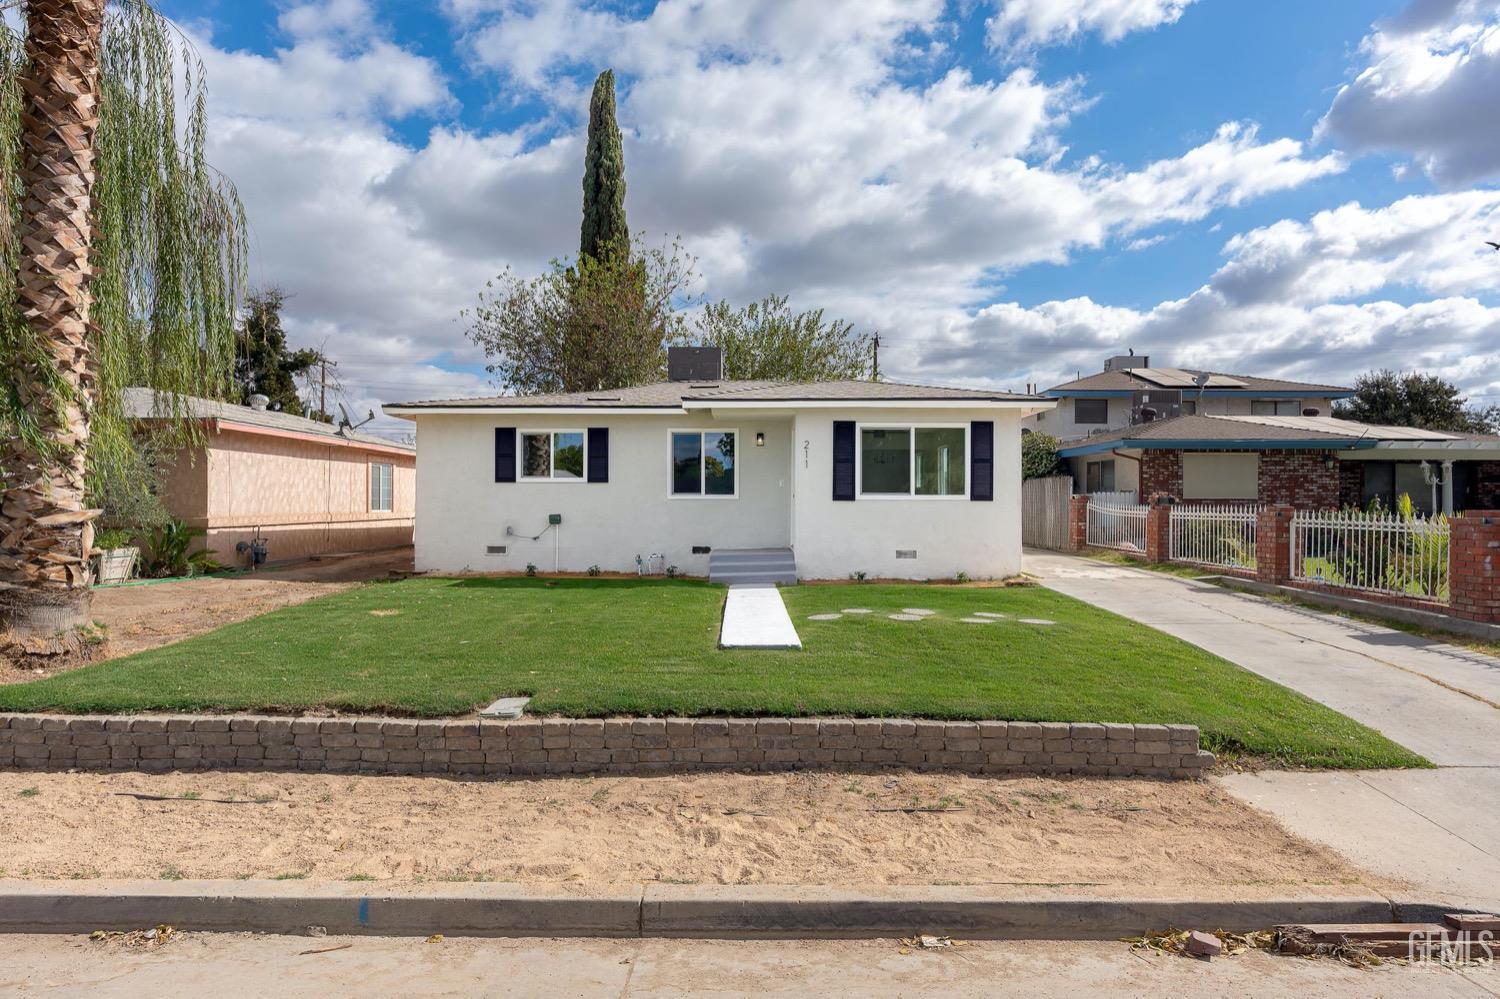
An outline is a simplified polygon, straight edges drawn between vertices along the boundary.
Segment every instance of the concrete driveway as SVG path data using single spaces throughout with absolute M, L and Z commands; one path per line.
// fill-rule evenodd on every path
M 1292 831 L 1330 845 L 1365 869 L 1412 885 L 1408 899 L 1494 910 L 1500 906 L 1500 659 L 1383 627 L 1229 591 L 1206 583 L 1054 553 L 1027 552 L 1025 567 L 1051 589 L 1125 616 L 1189 642 L 1340 711 L 1433 761 L 1439 770 L 1344 772 L 1271 771 L 1218 778 L 1234 794 L 1276 816 Z
M 1500 766 L 1500 660 L 1469 650 L 1398 631 L 1226 590 L 1211 584 L 1054 553 L 1027 552 L 1024 567 L 1049 588 L 1122 615 L 1182 639 L 1295 690 L 1365 724 L 1441 766 Z

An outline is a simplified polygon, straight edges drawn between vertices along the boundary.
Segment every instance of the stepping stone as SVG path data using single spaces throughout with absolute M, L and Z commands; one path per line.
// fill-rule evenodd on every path
M 923 620 L 923 616 L 919 615 L 904 613 L 888 614 L 889 619 L 897 621 L 919 621 Z
M 1047 626 L 1054 625 L 1056 622 L 1052 620 L 1036 618 L 1021 618 L 1017 620 L 1022 623 Z
M 973 616 L 976 617 L 992 619 L 996 620 L 1008 618 L 1008 614 L 996 612 L 975 612 Z
M 990 617 L 968 616 L 959 619 L 964 623 L 987 624 L 995 623 L 995 619 Z
M 845 608 L 841 613 L 848 614 L 868 614 L 872 613 L 871 609 L 867 608 Z
M 903 608 L 902 613 L 919 617 L 931 616 L 935 614 L 933 610 L 921 608 Z
M 841 619 L 843 615 L 840 613 L 821 613 L 808 615 L 808 620 L 817 621 L 831 621 Z
M 531 697 L 511 697 L 499 699 L 479 711 L 481 717 L 489 718 L 516 719 L 521 717 L 526 706 L 530 702 Z

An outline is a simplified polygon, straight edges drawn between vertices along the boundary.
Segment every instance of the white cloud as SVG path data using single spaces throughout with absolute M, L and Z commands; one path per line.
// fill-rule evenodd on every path
M 933 340 L 905 342 L 893 337 L 902 364 L 932 380 L 1006 378 L 1050 384 L 1096 370 L 1104 357 L 1132 348 L 1160 363 L 1347 385 L 1363 370 L 1378 367 L 1428 370 L 1455 381 L 1486 401 L 1500 401 L 1500 309 L 1483 301 L 1497 285 L 1495 254 L 1472 237 L 1472 229 L 1500 221 L 1500 192 L 1478 191 L 1405 198 L 1386 207 L 1367 209 L 1353 203 L 1315 214 L 1306 221 L 1286 220 L 1233 237 L 1224 247 L 1228 260 L 1193 294 L 1145 309 L 1109 307 L 1085 297 L 1026 306 L 1000 302 L 969 315 L 953 310 L 910 320 L 939 332 Z M 1441 297 L 1410 303 L 1370 297 L 1412 289 Z
M 679 233 L 700 259 L 707 294 L 741 300 L 777 291 L 891 335 L 890 373 L 974 380 L 1039 378 L 1078 348 L 1109 350 L 1125 329 L 1159 328 L 1167 316 L 1077 302 L 971 311 L 994 299 L 998 280 L 1029 263 L 1066 261 L 1081 250 L 1167 238 L 1177 226 L 1344 169 L 1339 155 L 1311 155 L 1292 138 L 1263 138 L 1250 123 L 1227 123 L 1200 145 L 1133 166 L 1073 157 L 1062 144 L 1061 129 L 1090 102 L 1085 80 L 1048 80 L 1026 65 L 997 80 L 976 79 L 945 56 L 942 0 L 765 5 L 667 0 L 637 20 L 561 0 L 448 0 L 467 57 L 496 73 L 499 104 L 522 98 L 544 109 L 514 131 L 478 131 L 444 119 L 457 104 L 438 65 L 364 19 L 365 5 L 335 2 L 286 10 L 282 24 L 292 43 L 268 55 L 224 51 L 200 39 L 211 80 L 212 160 L 238 182 L 251 218 L 253 279 L 289 291 L 288 327 L 297 343 L 327 344 L 361 413 L 375 399 L 478 394 L 483 378 L 443 368 L 480 362 L 457 317 L 487 280 L 508 265 L 528 274 L 577 245 L 586 88 L 595 66 L 620 68 L 630 219 L 636 233 Z M 389 126 L 403 116 L 435 120 L 423 141 L 402 140 Z
M 1500 131 L 1492 126 L 1500 113 L 1500 21 L 1495 16 L 1500 7 L 1498 0 L 1427 0 L 1413 4 L 1399 16 L 1382 24 L 1360 45 L 1367 65 L 1338 92 L 1319 126 L 1319 134 L 1332 137 L 1352 152 L 1392 151 L 1409 155 L 1434 179 L 1448 187 L 1500 176 Z
M 321 0 L 317 2 L 298 3 L 283 10 L 278 19 L 280 29 L 295 37 L 302 38 L 330 35 L 367 35 L 376 29 L 375 17 L 368 0 Z
M 1195 0 L 998 0 L 998 9 L 987 23 L 989 41 L 994 48 L 1010 52 L 1071 42 L 1086 34 L 1097 34 L 1106 42 L 1113 44 L 1132 32 L 1152 29 L 1164 24 L 1175 23 Z

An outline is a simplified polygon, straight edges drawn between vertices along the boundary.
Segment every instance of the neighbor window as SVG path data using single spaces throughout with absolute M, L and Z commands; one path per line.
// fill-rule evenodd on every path
M 943 427 L 862 427 L 860 433 L 860 482 L 862 494 L 873 495 L 961 496 L 965 494 L 967 429 L 961 426 Z
M 1262 416 L 1295 416 L 1300 414 L 1301 409 L 1300 400 L 1293 399 L 1287 400 L 1253 399 L 1251 403 L 1251 415 Z
M 671 494 L 675 496 L 713 496 L 732 497 L 736 495 L 736 454 L 737 432 L 730 430 L 711 430 L 707 431 L 672 431 L 671 436 Z
M 1086 462 L 1086 493 L 1111 492 L 1115 491 L 1115 460 L 1102 460 Z
M 1255 500 L 1258 496 L 1258 470 L 1259 455 L 1255 453 L 1186 453 L 1181 455 L 1182 471 L 1182 499 L 1210 499 Z
M 389 463 L 371 463 L 370 468 L 370 511 L 389 512 L 393 510 L 393 465 Z
M 1074 423 L 1079 424 L 1095 424 L 1102 425 L 1108 423 L 1108 400 L 1103 398 L 1093 399 L 1081 399 L 1074 399 Z
M 585 434 L 581 431 L 549 431 L 525 432 L 521 434 L 521 478 L 533 480 L 583 480 L 585 464 Z

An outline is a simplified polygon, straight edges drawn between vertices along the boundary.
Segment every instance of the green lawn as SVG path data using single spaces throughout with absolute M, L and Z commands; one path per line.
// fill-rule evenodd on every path
M 1183 642 L 1040 587 L 974 588 L 928 585 L 798 586 L 782 591 L 806 647 L 801 651 L 721 651 L 715 647 L 724 589 L 692 581 L 421 578 L 366 586 L 237 623 L 177 644 L 27 684 L 0 688 L 0 710 L 111 712 L 146 710 L 288 710 L 317 707 L 435 716 L 466 713 L 498 696 L 529 694 L 536 714 L 820 714 L 1199 724 L 1209 745 L 1314 766 L 1411 766 L 1424 762 L 1356 722 Z M 854 606 L 872 608 L 876 613 L 817 623 L 807 616 Z M 920 622 L 895 622 L 884 616 L 904 607 L 930 608 L 938 614 Z M 991 610 L 1014 617 L 989 626 L 961 623 L 959 616 Z M 1021 624 L 1020 616 L 1053 620 L 1052 626 Z

